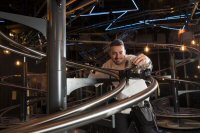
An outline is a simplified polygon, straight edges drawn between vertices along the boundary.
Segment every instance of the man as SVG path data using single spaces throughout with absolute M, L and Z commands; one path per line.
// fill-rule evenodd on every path
M 132 55 L 127 55 L 126 52 L 124 44 L 122 40 L 118 39 L 116 39 L 110 44 L 109 53 L 110 58 L 107 62 L 103 64 L 102 68 L 105 68 L 117 70 L 124 70 L 124 69 L 132 67 L 134 65 L 135 65 L 142 69 L 152 69 L 152 65 L 151 61 L 147 56 L 143 54 L 139 54 L 138 56 Z M 96 72 L 95 75 L 95 77 L 101 78 L 105 78 L 109 76 L 99 72 Z
M 124 69 L 132 67 L 134 65 L 135 65 L 141 69 L 151 69 L 152 71 L 152 65 L 151 61 L 148 57 L 143 54 L 139 54 L 138 56 L 134 55 L 127 55 L 123 41 L 119 39 L 113 40 L 109 47 L 109 53 L 110 59 L 106 62 L 103 64 L 102 68 L 112 69 L 117 70 L 124 70 Z M 130 111 L 130 109 L 128 115 L 126 112 L 125 114 L 121 113 L 117 113 L 116 116 L 116 133 L 127 133 L 131 132 L 131 133 L 135 132 L 133 130 L 129 128 L 134 128 L 134 126 L 130 124 L 134 121 L 133 120 L 129 115 Z M 109 75 L 104 74 L 99 72 L 96 72 L 92 77 L 99 78 L 109 78 Z M 123 96 L 122 93 L 118 95 L 117 98 L 120 99 L 126 98 L 126 96 Z M 139 130 L 140 132 L 144 132 L 143 127 L 138 129 L 136 130 Z M 142 115 L 140 111 L 138 113 Z M 149 129 L 147 132 L 150 133 Z M 133 119 L 137 119 L 139 118 L 135 118 Z M 137 121 L 134 122 L 137 123 Z M 145 110 L 144 112 L 146 113 Z M 91 75 L 89 76 L 91 77 Z M 144 117 L 143 115 L 142 117 Z M 143 125 L 142 123 L 141 125 Z

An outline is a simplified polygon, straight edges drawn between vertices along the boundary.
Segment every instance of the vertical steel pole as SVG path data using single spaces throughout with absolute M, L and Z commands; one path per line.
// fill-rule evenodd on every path
M 47 1 L 48 19 L 47 35 L 48 45 L 48 89 L 49 93 L 48 98 L 48 109 L 49 113 L 53 113 L 59 111 L 61 108 L 65 108 L 66 100 L 66 96 L 65 98 L 66 92 L 66 44 L 66 16 L 65 14 L 66 10 L 65 3 L 66 5 L 66 0 L 49 0 Z
M 190 107 L 190 98 L 188 93 L 186 93 L 186 99 L 187 107 Z M 187 68 L 185 64 L 183 65 L 184 69 L 184 77 L 186 80 L 187 76 Z M 189 87 L 187 83 L 185 85 L 185 89 L 186 91 L 189 90 Z M 185 58 L 185 53 L 183 51 L 183 61 Z
M 22 121 L 26 121 L 27 111 L 27 99 L 26 90 L 22 90 L 21 92 L 20 103 L 21 103 L 20 110 L 20 120 Z M 23 57 L 23 69 L 22 78 L 22 82 L 24 87 L 27 87 L 27 66 L 26 57 Z
M 174 102 L 174 112 L 177 113 L 179 112 L 179 106 L 178 93 L 178 89 L 177 89 L 175 81 L 171 80 L 173 81 L 171 81 L 173 94 L 174 100 L 173 98 Z M 176 78 L 176 73 L 175 58 L 174 50 L 172 47 L 170 50 L 170 58 L 171 72 L 171 78 L 174 79 Z

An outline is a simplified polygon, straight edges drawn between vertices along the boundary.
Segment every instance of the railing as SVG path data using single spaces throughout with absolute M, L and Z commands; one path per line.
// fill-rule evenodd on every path
M 75 128 L 80 126 L 85 125 L 109 116 L 134 105 L 150 96 L 150 94 L 154 92 L 156 89 L 158 85 L 157 81 L 153 78 L 151 77 L 149 78 L 150 84 L 147 88 L 132 96 L 123 100 L 118 101 L 99 108 L 95 108 L 92 110 L 85 112 L 81 112 L 83 111 L 99 104 L 106 101 L 110 98 L 115 96 L 116 95 L 121 91 L 122 91 L 126 83 L 126 79 L 125 78 L 121 80 L 118 86 L 113 90 L 98 98 L 96 98 L 91 101 L 74 108 L 64 111 L 53 114 L 40 118 L 33 120 L 19 126 L 16 126 L 12 128 L 8 129 L 2 131 L 2 133 L 13 132 L 11 131 L 20 132 L 56 132 L 63 131 Z M 67 62 L 68 64 L 73 65 L 77 67 L 82 67 L 90 69 L 97 70 L 101 72 L 107 73 L 116 78 L 119 78 L 116 74 L 105 70 L 92 67 L 91 66 L 81 65 L 75 63 Z

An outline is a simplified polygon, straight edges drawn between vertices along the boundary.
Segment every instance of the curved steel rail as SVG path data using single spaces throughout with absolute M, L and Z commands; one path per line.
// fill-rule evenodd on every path
M 100 68 L 93 67 L 88 65 L 79 64 L 74 62 L 68 61 L 66 61 L 66 64 L 67 66 L 78 67 L 84 68 L 97 71 L 110 75 L 116 78 L 116 79 L 120 79 L 119 78 L 118 74 L 114 73 L 115 72 L 110 71 Z
M 65 111 L 60 112 L 47 116 L 30 121 L 26 123 L 21 126 L 17 126 L 9 130 L 8 132 L 12 130 L 16 130 L 16 131 L 21 128 L 29 128 L 33 126 L 37 126 L 37 125 L 45 123 L 59 119 L 63 117 L 65 117 L 75 113 L 81 112 L 87 109 L 98 105 L 102 103 L 111 98 L 112 98 L 122 91 L 126 84 L 126 82 L 124 78 L 123 80 L 121 80 L 119 84 L 116 88 L 102 96 L 90 101 L 86 103 L 84 103 L 78 106 Z M 76 63 L 67 61 L 67 65 L 72 65 L 74 67 L 79 67 L 96 70 L 104 73 L 109 74 L 114 77 L 118 79 L 119 79 L 119 76 L 115 73 L 98 68 Z
M 20 131 L 27 132 L 32 132 L 36 133 L 47 132 L 59 132 L 64 131 L 81 126 L 107 117 L 120 111 L 132 106 L 137 103 L 146 98 L 150 96 L 149 95 L 155 91 L 158 85 L 157 81 L 154 78 L 150 77 L 151 83 L 146 89 L 126 99 L 112 103 L 106 106 L 101 107 L 98 109 L 93 110 L 90 112 L 89 112 L 71 117 L 62 119 L 57 121 L 53 121 L 49 123 L 45 123 L 41 125 L 38 125 L 27 128 L 22 128 L 19 130 L 15 130 L 15 132 L 22 132 Z
M 16 45 L 14 46 L 20 48 L 21 48 L 31 52 L 40 56 L 44 57 L 47 55 L 41 52 L 39 52 L 30 48 L 26 47 L 11 39 L 2 32 L 0 30 L 0 36 L 1 36 L 8 41 Z
M 152 104 L 154 108 L 154 112 L 155 112 L 157 117 L 162 118 L 160 117 L 167 118 L 180 118 L 178 119 L 184 118 L 182 119 L 189 118 L 196 118 L 200 117 L 200 109 L 188 108 L 180 108 L 180 109 L 179 113 L 174 113 L 173 111 L 173 107 L 172 107 L 168 104 L 170 104 L 170 99 L 173 97 L 171 96 L 166 96 L 168 97 L 164 97 L 153 101 Z
M 173 79 L 162 76 L 152 76 L 155 78 L 160 79 L 164 79 L 172 81 L 183 82 L 190 84 L 200 85 L 200 83 L 198 82 L 191 81 L 180 79 Z
M 0 82 L 0 85 L 12 87 L 16 87 L 14 88 L 16 89 L 29 90 L 34 91 L 47 93 L 47 91 L 34 88 L 25 87 L 18 85 L 13 84 L 4 82 Z
M 1 110 L 0 111 L 1 112 L 2 111 L 4 112 L 0 113 L 0 117 L 0 118 L 5 114 L 13 109 L 18 108 L 16 107 L 20 107 L 20 104 L 16 105 L 14 105 L 10 107 L 7 107 Z
M 25 53 L 14 49 L 10 48 L 6 46 L 4 46 L 0 44 L 0 48 L 6 49 L 11 51 L 17 54 L 23 55 L 23 56 L 35 59 L 42 59 L 42 58 L 37 56 Z

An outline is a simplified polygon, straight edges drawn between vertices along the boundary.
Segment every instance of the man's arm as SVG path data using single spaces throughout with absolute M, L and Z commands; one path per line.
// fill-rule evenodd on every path
M 105 74 L 101 72 L 95 71 L 96 72 L 91 71 L 88 77 L 89 78 L 109 78 L 109 75 L 107 74 Z M 107 62 L 103 64 L 101 68 L 108 68 L 108 62 Z
M 152 70 L 153 66 L 151 61 L 150 58 L 143 54 L 139 54 L 139 55 L 135 57 L 132 61 L 132 64 L 135 65 L 139 66 L 141 69 L 148 69 Z

